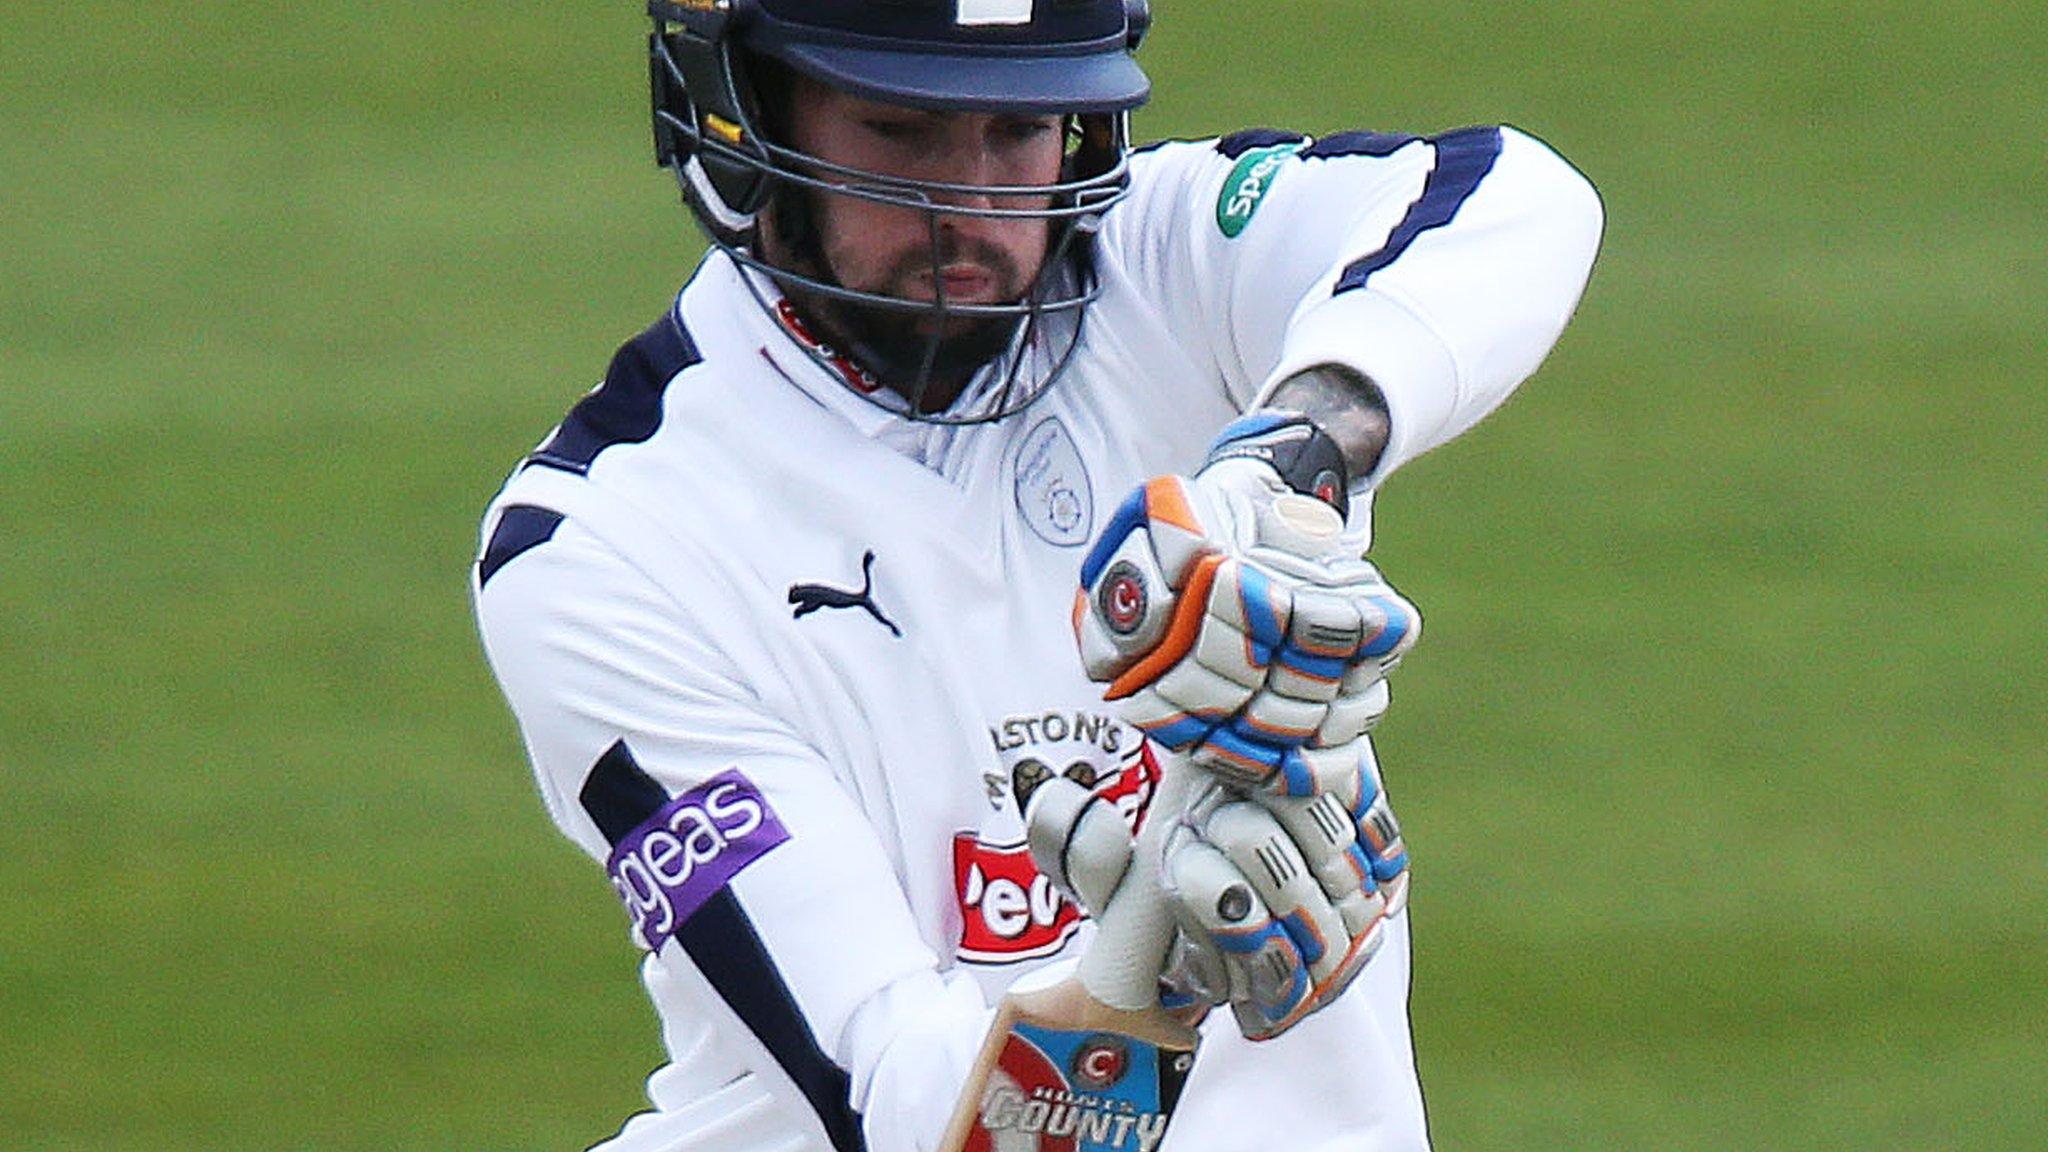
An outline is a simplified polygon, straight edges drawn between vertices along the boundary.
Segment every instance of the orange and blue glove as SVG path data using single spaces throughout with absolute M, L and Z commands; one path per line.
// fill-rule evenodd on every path
M 1363 739 L 1389 706 L 1385 678 L 1420 634 L 1420 615 L 1363 557 L 1363 536 L 1344 530 L 1347 484 L 1341 452 L 1311 421 L 1291 413 L 1259 412 L 1227 426 L 1195 476 L 1161 476 L 1142 485 L 1123 502 L 1083 563 L 1073 620 L 1084 668 L 1125 716 L 1157 742 L 1232 784 L 1300 798 L 1355 787 Z

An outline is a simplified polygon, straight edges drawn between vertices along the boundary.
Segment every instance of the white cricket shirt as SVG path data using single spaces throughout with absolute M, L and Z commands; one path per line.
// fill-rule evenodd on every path
M 709 255 L 668 314 L 619 353 L 607 378 L 512 476 L 484 518 L 475 602 L 487 653 L 520 725 L 549 813 L 604 868 L 624 904 L 671 1061 L 648 1081 L 652 1111 L 630 1120 L 605 1150 L 911 1150 L 935 1145 L 999 993 L 1023 971 L 1078 952 L 1086 925 L 1030 865 L 1013 788 L 1018 773 L 1067 772 L 1137 810 L 1149 796 L 1154 768 L 1137 731 L 1115 719 L 1079 670 L 1068 620 L 1081 554 L 1120 499 L 1145 478 L 1198 465 L 1209 439 L 1271 382 L 1319 362 L 1350 364 L 1387 394 L 1393 438 L 1373 481 L 1474 424 L 1535 369 L 1567 321 L 1589 274 L 1603 220 L 1591 185 L 1538 141 L 1492 127 L 1421 139 L 1350 133 L 1317 141 L 1271 132 L 1160 146 L 1134 157 L 1132 195 L 1108 214 L 1093 261 L 1103 286 L 1066 375 L 1043 400 L 1004 422 L 952 428 L 910 423 L 858 397 L 759 302 L 730 258 Z M 1408 929 L 1402 917 L 1363 976 L 1340 1000 L 1276 1041 L 1251 1046 L 1216 1012 L 1165 1152 L 1424 1148 L 1427 1140 L 1406 1020 Z

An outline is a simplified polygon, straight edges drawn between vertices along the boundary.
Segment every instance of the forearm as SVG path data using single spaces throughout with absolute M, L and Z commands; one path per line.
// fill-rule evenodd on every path
M 1391 428 L 1386 402 L 1379 388 L 1368 377 L 1344 365 L 1324 364 L 1301 370 L 1275 386 L 1266 398 L 1267 407 L 1297 411 L 1317 424 L 1341 449 L 1349 475 L 1354 481 L 1371 475 L 1390 439 Z

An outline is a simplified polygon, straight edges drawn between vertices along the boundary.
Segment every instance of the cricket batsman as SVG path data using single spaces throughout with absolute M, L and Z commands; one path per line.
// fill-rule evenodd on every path
M 486 512 L 472 585 L 482 637 L 554 822 L 601 867 L 622 904 L 669 1059 L 647 1081 L 648 1108 L 595 1147 L 608 1152 L 908 1152 L 960 1147 L 1000 1152 L 1376 1152 L 1429 1146 L 1408 1024 L 1410 863 L 1368 735 L 1388 706 L 1387 677 L 1420 634 L 1420 616 L 1368 560 L 1373 494 L 1401 465 L 1472 427 L 1536 369 L 1575 310 L 1602 235 L 1602 205 L 1588 181 L 1533 136 L 1494 125 L 1429 134 L 1255 130 L 1133 148 L 1128 121 L 1151 87 L 1135 56 L 1150 19 L 1145 0 L 652 0 L 649 43 L 655 152 L 712 245 L 685 285 L 516 469 Z M 999 1000 L 1073 969 L 1095 1001 L 1194 1031 L 1198 1054 L 1101 1024 L 1028 1028 L 996 1013 Z

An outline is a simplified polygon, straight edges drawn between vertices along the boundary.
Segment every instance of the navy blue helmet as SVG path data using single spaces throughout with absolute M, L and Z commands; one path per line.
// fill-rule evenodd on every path
M 1088 241 L 1103 213 L 1124 194 L 1129 150 L 1128 113 L 1149 96 L 1149 81 L 1132 56 L 1149 23 L 1145 0 L 649 0 L 653 122 L 657 160 L 673 171 L 693 214 L 717 246 L 797 299 L 841 313 L 923 314 L 926 346 L 914 350 L 847 348 L 892 386 L 907 417 L 950 423 L 986 420 L 1015 412 L 1039 397 L 1065 367 L 1096 284 L 1088 268 Z M 848 288 L 826 268 L 772 267 L 760 257 L 759 226 L 764 212 L 805 218 L 815 195 L 849 194 L 926 213 L 932 222 L 934 268 L 939 262 L 937 219 L 948 214 L 1045 218 L 1050 224 L 1047 256 L 1034 286 L 1018 301 L 985 305 L 904 299 Z M 778 72 L 796 74 L 863 98 L 927 110 L 1064 116 L 1068 157 L 1058 185 L 1026 188 L 943 184 L 845 168 L 796 150 L 777 136 L 768 90 Z M 1004 339 L 992 356 L 1005 378 L 964 410 L 926 404 L 926 390 L 946 351 L 942 335 L 963 323 L 1002 328 Z

